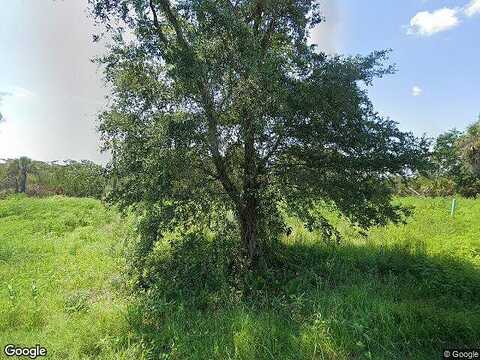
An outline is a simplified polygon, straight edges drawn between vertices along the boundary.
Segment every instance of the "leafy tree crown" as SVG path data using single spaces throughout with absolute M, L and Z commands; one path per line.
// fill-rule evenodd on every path
M 394 72 L 394 66 L 384 65 L 389 51 L 376 51 L 366 56 L 328 55 L 308 43 L 309 31 L 323 20 L 318 2 L 310 0 L 148 0 L 89 0 L 91 12 L 111 39 L 107 54 L 98 61 L 104 66 L 105 78 L 112 90 L 109 109 L 102 114 L 100 129 L 104 145 L 114 155 L 109 170 L 117 181 L 110 198 L 124 207 L 134 205 L 157 215 L 164 226 L 202 222 L 209 216 L 231 210 L 241 220 L 248 216 L 248 209 L 255 209 L 258 237 L 266 239 L 283 226 L 279 213 L 282 209 L 298 215 L 310 225 L 329 229 L 325 220 L 314 210 L 321 204 L 335 208 L 357 225 L 365 227 L 401 220 L 407 210 L 391 203 L 392 191 L 388 180 L 395 175 L 405 176 L 424 166 L 428 142 L 399 130 L 395 122 L 378 114 L 368 98 L 367 87 L 376 78 Z

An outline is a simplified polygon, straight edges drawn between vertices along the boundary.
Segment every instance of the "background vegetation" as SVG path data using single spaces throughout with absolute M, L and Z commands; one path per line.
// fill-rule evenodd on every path
M 396 187 L 397 194 L 404 195 L 443 196 L 452 196 L 456 194 L 473 198 L 480 194 L 480 116 L 479 120 L 464 131 L 454 129 L 441 134 L 435 139 L 430 157 L 431 166 L 430 170 L 422 173 L 417 173 L 408 179 L 398 179 Z
M 5 159 L 0 162 L 0 196 L 19 192 L 34 196 L 44 196 L 58 194 L 62 194 L 74 197 L 90 197 L 100 199 L 105 193 L 107 189 L 107 180 L 106 180 L 103 167 L 92 162 L 84 160 L 79 162 L 70 160 L 61 163 L 57 162 L 44 162 L 32 160 L 26 157 L 22 157 L 17 159 Z
M 407 177 L 391 177 L 391 184 L 393 191 L 400 196 L 413 196 L 440 197 L 460 195 L 465 197 L 474 198 L 480 193 L 480 180 L 478 173 L 477 149 L 480 149 L 480 119 L 464 131 L 453 129 L 441 134 L 433 141 L 429 158 L 430 165 L 427 171 L 419 173 L 414 173 Z M 106 168 L 87 160 L 77 161 L 68 160 L 63 162 L 42 162 L 23 157 L 16 159 L 4 159 L 0 161 L 0 196 L 22 191 L 20 188 L 22 167 L 25 173 L 25 192 L 32 196 L 43 196 L 61 194 L 73 197 L 89 197 L 101 199 L 109 193 L 116 181 L 108 178 Z

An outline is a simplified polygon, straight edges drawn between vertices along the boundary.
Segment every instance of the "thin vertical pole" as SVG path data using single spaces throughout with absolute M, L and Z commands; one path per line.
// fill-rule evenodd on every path
M 456 198 L 453 198 L 452 202 L 451 211 L 451 215 L 453 218 L 456 208 Z

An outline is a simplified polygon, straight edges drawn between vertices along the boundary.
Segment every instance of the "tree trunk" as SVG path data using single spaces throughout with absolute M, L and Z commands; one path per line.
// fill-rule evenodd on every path
M 471 164 L 474 174 L 477 176 L 480 176 L 480 149 L 476 149 L 474 148 L 472 149 Z
M 24 193 L 26 192 L 27 180 L 27 171 L 23 170 L 21 170 L 20 175 L 20 184 L 19 189 L 20 193 Z
M 249 260 L 252 265 L 256 262 L 259 254 L 258 252 L 257 235 L 257 211 L 256 200 L 254 196 L 250 196 L 246 199 L 246 203 L 239 218 L 241 234 L 242 242 L 244 246 L 248 253 Z
M 255 146 L 255 130 L 251 115 L 247 115 L 245 118 L 245 127 L 244 164 L 244 174 L 243 205 L 241 217 L 241 224 L 242 240 L 248 251 L 249 259 L 251 264 L 254 265 L 258 256 L 257 231 L 257 198 L 258 194 L 257 189 L 256 159 Z

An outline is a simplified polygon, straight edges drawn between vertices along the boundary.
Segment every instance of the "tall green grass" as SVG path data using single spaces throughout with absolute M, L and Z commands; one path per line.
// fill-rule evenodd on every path
M 480 201 L 460 199 L 455 216 L 450 216 L 451 199 L 431 199 L 405 198 L 400 200 L 403 204 L 415 206 L 415 215 L 404 225 L 372 229 L 366 238 L 340 219 L 333 217 L 346 240 L 339 245 L 323 243 L 317 233 L 309 233 L 295 219 L 291 220 L 293 235 L 284 238 L 278 254 L 276 271 L 252 276 L 250 296 L 203 308 L 188 306 L 189 301 L 157 299 L 153 310 L 137 300 L 129 299 L 118 290 L 122 266 L 122 240 L 127 234 L 128 228 L 113 211 L 107 211 L 98 201 L 57 197 L 42 200 L 16 197 L 0 201 L 0 346 L 9 343 L 30 345 L 38 343 L 48 348 L 51 358 L 98 359 L 356 359 L 433 359 L 441 357 L 442 349 L 452 347 L 479 347 L 480 340 Z
M 115 358 L 122 353 L 120 341 L 128 340 L 128 325 L 124 316 L 126 301 L 117 295 L 120 282 L 121 258 L 120 254 L 122 225 L 116 213 L 107 210 L 97 200 L 56 197 L 37 199 L 17 196 L 0 201 L 0 344 L 3 357 L 3 347 L 7 344 L 30 346 L 39 344 L 47 348 L 49 358 L 56 359 L 79 358 Z

